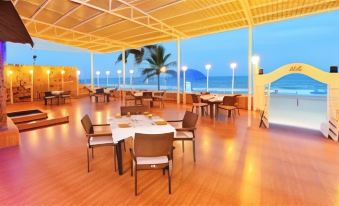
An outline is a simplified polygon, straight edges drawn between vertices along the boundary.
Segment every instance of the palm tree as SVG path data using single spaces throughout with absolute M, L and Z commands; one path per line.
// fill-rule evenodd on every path
M 145 56 L 147 56 L 147 55 L 152 49 L 156 48 L 157 45 L 148 45 L 138 49 L 131 49 L 125 50 L 125 63 L 127 63 L 128 56 L 131 54 L 135 55 L 134 56 L 134 58 L 135 64 L 139 64 L 143 61 Z M 116 61 L 116 64 L 122 61 L 122 52 L 118 57 Z
M 143 69 L 142 71 L 142 75 L 146 76 L 145 77 L 144 81 L 154 76 L 157 76 L 158 84 L 158 90 L 160 90 L 160 74 L 163 73 L 169 74 L 173 76 L 177 75 L 176 74 L 176 71 L 168 69 L 171 67 L 176 65 L 176 61 L 168 62 L 167 62 L 169 58 L 171 55 L 170 53 L 166 54 L 165 53 L 165 49 L 163 46 L 159 45 L 154 45 L 156 46 L 148 51 L 150 51 L 150 55 L 145 60 L 149 63 L 149 67 Z

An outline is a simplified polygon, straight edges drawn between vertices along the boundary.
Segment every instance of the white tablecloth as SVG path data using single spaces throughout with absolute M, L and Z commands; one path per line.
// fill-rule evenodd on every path
M 224 94 L 223 96 L 211 95 L 202 95 L 199 97 L 203 100 L 211 102 L 221 102 L 223 100 Z
M 64 93 L 64 91 L 51 91 L 52 95 L 60 95 Z
M 108 118 L 107 122 L 109 123 L 111 127 L 112 133 L 113 142 L 116 143 L 121 140 L 131 137 L 135 138 L 134 137 L 136 133 L 153 134 L 159 134 L 163 133 L 176 132 L 175 128 L 171 125 L 170 124 L 162 125 L 156 125 L 154 121 L 161 120 L 161 118 L 156 116 L 155 116 L 150 119 L 148 116 L 144 115 L 131 115 L 133 116 L 129 117 L 124 116 L 120 118 L 116 118 L 114 117 Z M 118 125 L 122 123 L 127 123 L 131 126 L 127 128 L 120 128 Z

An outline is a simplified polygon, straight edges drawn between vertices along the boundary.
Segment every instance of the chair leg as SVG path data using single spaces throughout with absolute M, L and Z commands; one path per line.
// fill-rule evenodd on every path
M 171 194 L 171 169 L 169 166 L 168 171 L 168 178 L 169 190 L 169 194 Z
M 196 150 L 195 145 L 195 139 L 193 139 L 192 142 L 193 146 L 192 144 L 193 148 L 193 152 L 194 164 L 196 161 L 196 153 L 195 148 Z
M 93 160 L 94 156 L 94 148 L 92 146 L 92 152 L 91 150 L 92 158 Z
M 87 147 L 87 158 L 88 168 L 88 172 L 90 172 L 89 159 L 89 149 Z
M 165 168 L 161 169 L 163 170 L 163 175 L 165 175 Z
M 116 164 L 117 160 L 116 162 L 116 156 L 115 147 L 113 147 L 113 153 L 114 161 L 113 159 L 114 167 L 114 168 L 115 173 L 117 171 Z
M 195 111 L 194 110 L 194 106 L 192 106 L 191 112 Z
M 131 176 L 133 176 L 133 158 L 131 161 Z
M 134 169 L 135 183 L 135 196 L 137 196 L 137 167 L 135 164 Z
M 184 140 L 182 140 L 182 150 L 184 153 Z

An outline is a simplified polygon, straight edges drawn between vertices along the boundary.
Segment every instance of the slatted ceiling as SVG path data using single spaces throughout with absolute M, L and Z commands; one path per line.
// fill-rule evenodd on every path
M 150 12 L 158 8 L 161 8 L 174 3 L 178 1 L 176 0 L 147 0 L 143 1 L 138 1 L 130 4 L 137 7 L 146 12 Z
M 128 36 L 127 36 L 122 40 L 129 41 L 135 41 L 136 39 L 138 40 L 142 40 L 156 37 L 170 37 L 167 35 L 163 35 L 163 34 L 159 32 L 155 33 L 154 32 L 150 32 L 150 33 L 139 34 Z
M 38 6 L 34 7 L 31 3 L 24 1 L 20 1 L 15 5 L 17 6 L 15 6 L 17 10 L 21 16 L 29 17 L 32 16 L 37 7 Z
M 98 29 L 104 26 L 111 24 L 117 23 L 122 20 L 118 17 L 116 17 L 106 13 L 102 13 L 99 16 L 93 19 L 92 19 L 85 24 L 82 25 L 78 27 L 78 30 L 82 32 L 90 32 L 94 30 Z
M 254 24 L 260 24 L 298 17 L 311 14 L 339 9 L 339 0 L 111 0 L 112 10 L 108 13 L 110 0 L 18 0 L 16 7 L 24 22 L 32 36 L 43 38 L 58 42 L 98 51 L 112 51 L 124 48 L 131 48 L 159 42 L 191 37 L 247 27 L 248 19 L 245 14 L 249 14 Z M 154 20 L 136 9 L 129 6 L 130 4 L 158 20 Z M 123 18 L 116 16 L 114 12 L 124 16 Z M 158 21 L 164 22 L 162 26 Z M 83 1 L 89 4 L 83 5 Z M 101 10 L 106 9 L 107 13 Z

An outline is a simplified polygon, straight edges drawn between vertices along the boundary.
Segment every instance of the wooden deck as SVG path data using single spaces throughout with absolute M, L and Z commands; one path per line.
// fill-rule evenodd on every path
M 86 151 L 86 141 L 80 121 L 81 117 L 87 113 L 92 117 L 94 122 L 105 122 L 106 118 L 119 111 L 120 102 L 100 103 L 90 103 L 88 97 L 74 100 L 69 104 L 62 105 L 44 106 L 42 102 L 10 105 L 8 111 L 39 108 L 49 112 L 51 116 L 70 116 L 69 123 L 21 133 L 21 146 L 0 150 L 0 205 L 153 205 L 295 205 L 339 205 L 339 144 L 323 138 L 320 132 L 289 127 L 275 126 L 268 130 L 258 128 L 258 117 L 254 115 L 252 128 L 247 129 L 247 118 L 246 111 L 241 111 L 241 116 L 234 121 L 226 119 L 221 115 L 219 120 L 213 120 L 208 117 L 201 117 L 198 124 L 197 151 L 197 164 L 193 163 L 191 144 L 186 143 L 184 154 L 181 149 L 181 143 L 175 143 L 172 195 L 167 194 L 167 177 L 162 175 L 162 171 L 143 171 L 139 173 L 139 196 L 134 196 L 133 180 L 129 172 L 129 153 L 124 153 L 124 162 L 125 174 L 119 177 L 113 168 L 113 151 L 108 148 L 99 148 L 95 150 L 95 158 L 92 162 L 92 171 L 87 174 Z M 164 111 L 156 108 L 151 111 L 161 115 L 166 119 L 174 119 L 181 118 L 186 108 L 175 104 L 166 103 Z

